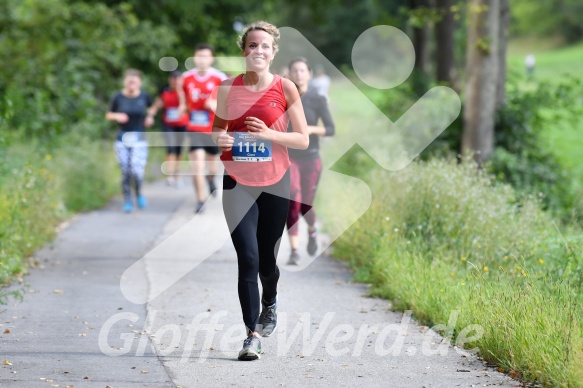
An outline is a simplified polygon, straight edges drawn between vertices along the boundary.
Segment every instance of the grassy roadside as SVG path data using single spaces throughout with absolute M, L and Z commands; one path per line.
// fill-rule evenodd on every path
M 477 175 L 472 167 L 460 167 L 455 162 L 436 160 L 426 163 L 415 163 L 399 173 L 385 173 L 369 158 L 355 151 L 350 153 L 334 169 L 338 171 L 345 171 L 366 181 L 373 192 L 373 202 L 370 208 L 334 245 L 334 255 L 350 263 L 355 270 L 357 279 L 372 284 L 372 294 L 392 300 L 396 309 L 412 309 L 418 320 L 428 325 L 447 324 L 451 311 L 458 310 L 459 315 L 452 337 L 454 343 L 464 328 L 477 325 L 483 332 L 479 339 L 466 345 L 470 348 L 479 347 L 481 356 L 513 375 L 548 386 L 583 386 L 583 313 L 580 308 L 583 301 L 583 242 L 568 232 L 560 233 L 552 219 L 541 209 L 535 197 L 519 201 L 511 187 L 500 185 L 490 177 Z M 318 201 L 319 209 L 327 228 L 333 228 L 338 218 L 346 200 L 335 200 L 343 187 L 319 187 Z M 345 92 L 341 84 L 335 84 L 330 95 L 334 105 L 347 108 L 333 111 L 339 135 L 350 116 L 359 110 L 350 94 Z
M 107 140 L 97 141 L 91 140 L 79 130 L 48 144 L 32 139 L 26 139 L 16 133 L 10 134 L 4 141 L 10 145 L 0 145 L 0 287 L 15 280 L 21 282 L 28 265 L 27 259 L 39 248 L 53 239 L 58 225 L 75 213 L 101 207 L 112 197 L 119 194 L 119 185 L 120 173 L 113 150 L 112 142 Z M 145 180 L 152 181 L 161 178 L 160 166 L 165 157 L 165 147 L 150 147 Z M 0 304 L 7 297 L 0 288 Z
M 37 249 L 54 238 L 58 225 L 73 213 L 102 206 L 118 189 L 117 178 L 119 176 L 110 142 L 94 142 L 77 135 L 70 135 L 49 146 L 33 140 L 16 139 L 11 141 L 9 147 L 3 147 L 0 153 L 0 282 L 2 286 L 26 273 L 26 260 Z
M 0 285 L 5 285 L 12 279 L 20 279 L 26 271 L 26 259 L 32 255 L 36 249 L 53 239 L 58 225 L 74 213 L 102 207 L 112 196 L 119 194 L 119 184 L 120 174 L 110 141 L 93 141 L 84 136 L 72 134 L 49 146 L 36 141 L 19 139 L 11 142 L 10 146 L 0 149 Z M 147 170 L 147 180 L 151 181 L 160 178 L 160 165 L 164 158 L 165 152 L 163 147 L 150 148 L 149 162 Z

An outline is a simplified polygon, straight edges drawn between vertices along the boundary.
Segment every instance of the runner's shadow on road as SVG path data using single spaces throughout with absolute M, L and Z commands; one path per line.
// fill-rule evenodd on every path
M 218 356 L 198 357 L 192 356 L 185 359 L 188 360 L 183 362 L 195 363 L 199 363 L 201 364 L 208 360 L 225 361 L 230 361 L 240 363 L 241 361 L 237 359 L 236 355 L 232 357 L 223 356 L 223 357 Z M 168 357 L 164 357 L 164 359 L 169 361 L 170 360 L 183 359 L 183 357 L 179 356 L 174 357 L 170 357 L 166 356 Z

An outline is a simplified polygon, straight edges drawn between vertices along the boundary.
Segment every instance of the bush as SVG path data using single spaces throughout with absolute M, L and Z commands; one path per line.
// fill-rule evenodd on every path
M 577 218 L 583 217 L 583 208 L 576 208 L 575 194 L 572 189 L 572 181 L 576 178 L 571 170 L 559 162 L 559 155 L 546 144 L 542 133 L 564 122 L 579 116 L 580 104 L 573 103 L 583 90 L 581 82 L 573 80 L 562 84 L 554 85 L 542 83 L 533 90 L 520 90 L 513 86 L 509 87 L 506 105 L 498 111 L 495 136 L 496 148 L 488 168 L 501 179 L 512 184 L 520 193 L 537 195 L 541 197 L 545 208 L 550 210 L 561 219 L 568 219 L 574 213 Z
M 119 88 L 121 75 L 127 67 L 136 67 L 148 70 L 155 76 L 166 79 L 165 74 L 158 69 L 158 60 L 173 50 L 179 38 L 169 27 L 148 22 L 140 23 L 130 5 L 125 3 L 109 7 L 99 2 L 90 3 L 61 0 L 29 1 L 7 0 L 0 3 L 0 58 L 3 65 L 0 69 L 0 94 L 10 101 L 12 114 L 4 117 L 7 128 L 23 130 L 28 136 L 49 140 L 71 131 L 77 123 L 100 123 L 86 126 L 86 134 L 95 137 L 104 135 L 103 115 L 111 93 Z
M 59 190 L 66 208 L 70 211 L 75 212 L 98 208 L 108 201 L 113 194 L 117 194 L 119 190 L 119 179 L 120 175 L 113 149 L 112 143 L 108 141 L 93 140 L 79 133 L 73 133 L 62 140 L 55 153 L 55 165 L 61 173 L 59 175 Z
M 542 133 L 553 129 L 562 123 L 571 122 L 579 117 L 583 111 L 583 104 L 577 103 L 583 91 L 583 84 L 577 80 L 568 80 L 559 84 L 541 83 L 532 89 L 519 88 L 516 81 L 510 81 L 507 87 L 507 103 L 498 110 L 495 127 L 495 150 L 486 168 L 500 179 L 512 185 L 520 195 L 533 195 L 541 197 L 544 208 L 552 211 L 554 215 L 565 221 L 583 219 L 583 204 L 578 199 L 578 193 L 573 188 L 573 181 L 577 178 L 571 168 L 560 161 L 558 151 L 550 148 L 546 143 Z M 422 153 L 422 158 L 426 160 L 435 156 L 450 156 L 460 154 L 463 125 L 463 113 Z

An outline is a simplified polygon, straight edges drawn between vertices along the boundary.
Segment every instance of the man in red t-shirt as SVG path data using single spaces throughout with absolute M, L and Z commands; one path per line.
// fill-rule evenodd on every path
M 195 68 L 182 74 L 182 87 L 178 89 L 183 93 L 182 98 L 185 103 L 189 119 L 187 126 L 187 132 L 190 139 L 190 157 L 193 167 L 193 182 L 198 201 L 196 212 L 201 211 L 206 198 L 204 185 L 205 163 L 205 155 L 208 169 L 207 178 L 210 193 L 215 197 L 216 189 L 214 178 L 217 172 L 219 150 L 212 140 L 211 135 L 216 106 L 216 97 L 220 83 L 227 78 L 225 74 L 212 67 L 214 60 L 212 45 L 201 43 L 195 46 L 194 57 Z

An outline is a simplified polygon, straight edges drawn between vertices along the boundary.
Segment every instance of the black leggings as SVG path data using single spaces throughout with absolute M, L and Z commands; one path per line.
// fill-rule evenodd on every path
M 226 219 L 237 255 L 238 263 L 238 291 L 244 322 L 249 331 L 254 331 L 260 314 L 260 301 L 258 283 L 258 274 L 263 288 L 263 302 L 268 305 L 274 302 L 277 292 L 277 284 L 279 277 L 279 270 L 276 264 L 276 259 L 288 212 L 290 183 L 288 171 L 280 181 L 271 186 L 255 187 L 237 184 L 233 178 L 225 174 L 223 180 L 223 207 Z

